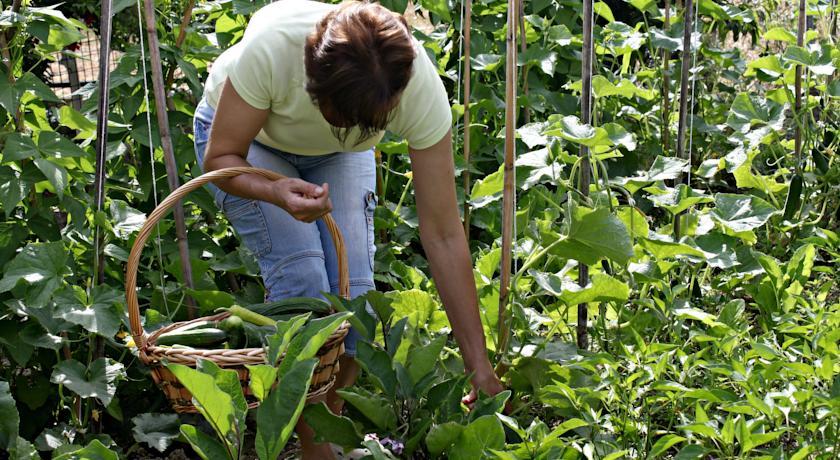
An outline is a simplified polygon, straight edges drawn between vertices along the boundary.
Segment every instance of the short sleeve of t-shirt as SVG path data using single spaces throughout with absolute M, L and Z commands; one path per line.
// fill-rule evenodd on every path
M 276 61 L 268 46 L 269 40 L 261 34 L 257 34 L 250 36 L 246 36 L 238 46 L 240 47 L 238 57 L 228 68 L 228 77 L 239 95 L 249 104 L 258 109 L 269 109 L 276 96 L 276 88 L 285 86 L 274 80 L 281 76 L 274 73 L 271 64 Z
M 436 68 L 423 46 L 415 42 L 415 50 L 418 55 L 414 62 L 413 74 L 407 86 L 402 95 L 394 118 L 388 126 L 389 130 L 407 140 L 410 147 L 414 149 L 424 149 L 432 146 L 442 139 L 450 128 L 452 123 L 451 111 L 447 94 Z

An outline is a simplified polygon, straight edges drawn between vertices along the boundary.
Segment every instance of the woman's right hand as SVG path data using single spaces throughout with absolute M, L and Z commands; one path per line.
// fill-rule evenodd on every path
M 284 178 L 272 182 L 270 188 L 270 195 L 267 200 L 281 207 L 296 219 L 308 223 L 315 221 L 332 210 L 332 205 L 329 196 L 329 187 L 326 182 L 320 186 L 297 178 Z

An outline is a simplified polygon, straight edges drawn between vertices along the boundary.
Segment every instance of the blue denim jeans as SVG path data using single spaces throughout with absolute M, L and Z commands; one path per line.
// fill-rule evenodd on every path
M 232 225 L 243 243 L 257 258 L 269 301 L 292 297 L 322 297 L 321 292 L 337 293 L 338 286 L 337 258 L 332 240 L 323 222 L 305 223 L 295 219 L 280 207 L 264 202 L 246 199 L 231 195 L 210 184 L 209 188 L 218 206 Z M 374 244 L 373 212 L 376 205 L 375 184 L 375 163 L 373 151 L 336 153 L 319 156 L 301 156 L 280 151 L 254 141 L 249 148 L 247 161 L 255 167 L 272 170 L 289 177 L 296 177 L 315 184 L 329 183 L 332 206 L 332 215 L 343 235 L 348 254 L 351 298 L 361 295 L 374 288 L 373 274 Z M 202 100 L 196 110 L 194 120 L 194 141 L 197 160 L 202 165 L 215 110 Z M 345 340 L 345 354 L 355 356 L 358 333 L 352 329 Z

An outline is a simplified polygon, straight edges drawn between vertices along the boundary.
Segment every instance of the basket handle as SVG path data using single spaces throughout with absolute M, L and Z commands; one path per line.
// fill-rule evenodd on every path
M 212 171 L 193 179 L 176 189 L 153 210 L 140 230 L 130 252 L 126 269 L 125 288 L 131 333 L 137 347 L 143 353 L 146 343 L 145 331 L 142 327 L 136 288 L 137 274 L 142 250 L 159 220 L 180 200 L 190 192 L 214 180 L 234 177 L 243 174 L 257 174 L 271 180 L 278 180 L 286 177 L 270 170 L 251 167 L 231 167 Z M 338 261 L 339 285 L 339 294 L 343 297 L 349 299 L 349 272 L 346 251 L 342 235 L 332 216 L 328 213 L 321 218 L 326 225 L 334 243 Z

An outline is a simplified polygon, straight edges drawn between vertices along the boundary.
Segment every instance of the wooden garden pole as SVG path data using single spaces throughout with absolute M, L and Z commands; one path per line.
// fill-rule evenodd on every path
M 590 124 L 592 120 L 591 101 L 593 38 L 593 0 L 583 0 L 583 28 L 582 61 L 581 119 L 583 123 Z M 580 170 L 579 189 L 584 197 L 588 197 L 589 193 L 591 178 L 590 152 L 588 147 L 581 143 L 580 150 L 581 161 Z M 585 302 L 577 305 L 577 344 L 580 349 L 588 349 L 588 335 L 587 328 L 588 306 Z M 589 282 L 589 270 L 587 264 L 579 263 L 578 284 L 585 287 Z M 571 219 L 572 215 L 567 217 Z
M 667 49 L 663 49 L 663 93 L 662 98 L 663 124 L 662 131 L 663 151 L 666 156 L 670 156 L 670 65 L 670 51 Z M 670 14 L 671 4 L 670 0 L 665 0 L 665 9 L 664 28 L 666 35 L 670 29 Z
M 679 123 L 678 127 L 677 150 L 677 156 L 682 159 L 688 159 L 685 148 L 685 134 L 688 122 L 688 112 L 689 96 L 688 85 L 690 69 L 691 42 L 692 28 L 692 18 L 693 0 L 685 0 L 684 17 L 684 33 L 683 42 L 680 89 Z M 674 215 L 674 234 L 676 239 L 679 239 L 681 233 L 680 214 Z M 676 183 L 682 183 L 685 179 L 681 177 Z
M 157 32 L 153 0 L 144 0 L 145 22 L 148 38 L 153 88 L 155 99 L 156 112 L 167 174 L 167 180 L 170 191 L 176 190 L 179 186 L 178 173 L 170 134 L 166 100 Z M 194 287 L 185 226 L 183 204 L 179 201 L 174 208 L 176 228 L 176 235 L 181 263 L 182 275 L 186 285 L 190 290 Z M 189 318 L 194 318 L 197 312 L 194 301 L 191 296 L 186 296 Z
M 801 124 L 805 121 L 801 113 L 802 109 L 802 66 L 798 64 L 795 68 L 795 111 L 794 115 L 799 121 L 795 124 L 794 139 L 795 143 L 796 173 L 800 174 L 802 159 L 802 139 Z M 804 44 L 804 35 L 806 28 L 806 0 L 800 0 L 799 5 L 798 19 L 797 46 L 802 47 Z
M 501 266 L 501 280 L 498 317 L 498 345 L 497 352 L 500 357 L 500 362 L 506 353 L 509 337 L 507 307 L 510 290 L 514 210 L 514 169 L 515 147 L 517 65 L 516 32 L 516 26 L 518 14 L 518 0 L 508 0 L 508 16 L 506 40 L 505 117 L 505 146 L 502 231 Z
M 195 0 L 189 0 L 185 9 L 180 26 L 179 32 L 174 45 L 177 50 L 180 50 L 186 37 L 186 32 L 190 22 L 195 3 Z M 165 81 L 165 87 L 167 91 L 172 87 L 177 66 L 173 65 L 168 69 Z M 167 97 L 167 106 L 169 110 L 175 110 L 174 103 L 171 97 Z
M 472 0 L 465 0 L 464 31 L 463 43 L 464 49 L 464 92 L 463 101 L 464 107 L 463 130 L 463 151 L 465 166 L 463 178 L 464 197 L 463 212 L 463 223 L 465 235 L 469 243 L 470 237 L 470 212 L 469 199 L 471 183 L 470 158 L 471 148 L 470 150 L 471 134 L 470 130 L 471 122 L 470 104 L 471 88 L 471 24 Z

